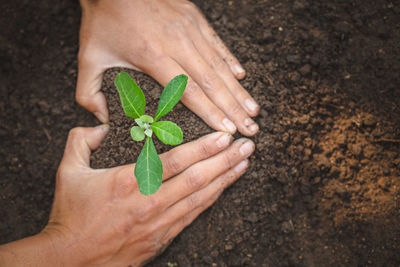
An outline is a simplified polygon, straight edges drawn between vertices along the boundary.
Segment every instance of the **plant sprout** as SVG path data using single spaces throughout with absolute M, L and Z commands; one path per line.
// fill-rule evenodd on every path
M 188 78 L 185 74 L 175 76 L 166 86 L 162 92 L 155 117 L 145 114 L 145 97 L 142 90 L 126 72 L 120 72 L 115 79 L 114 83 L 117 88 L 124 112 L 129 117 L 134 119 L 137 125 L 132 127 L 130 133 L 133 140 L 138 141 L 146 140 L 141 152 L 137 160 L 134 172 L 136 177 L 140 192 L 145 195 L 150 195 L 156 193 L 162 182 L 163 168 L 161 160 L 156 151 L 152 138 L 153 132 L 164 144 L 175 145 L 182 143 L 183 136 L 181 128 L 171 121 L 159 121 L 160 118 L 170 112 L 179 101 L 182 96 L 187 84 Z

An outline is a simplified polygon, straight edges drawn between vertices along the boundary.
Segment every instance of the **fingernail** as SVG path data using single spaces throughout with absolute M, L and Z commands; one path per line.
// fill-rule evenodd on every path
M 245 72 L 245 70 L 241 67 L 243 66 L 237 65 L 234 66 L 234 72 L 235 70 L 236 74 L 240 74 L 239 75 Z
M 217 139 L 216 143 L 219 148 L 223 148 L 228 146 L 230 143 L 232 139 L 232 136 L 230 134 L 224 133 L 222 136 Z
M 248 128 L 251 133 L 255 133 L 259 130 L 259 126 L 251 119 L 250 118 L 246 118 L 244 121 L 245 126 L 248 127 Z
M 231 133 L 237 132 L 236 131 L 236 127 L 233 122 L 226 118 L 222 120 L 223 125 L 224 125 L 226 130 Z
M 101 124 L 103 125 L 99 125 L 94 128 L 96 128 L 101 130 L 106 133 L 108 132 L 110 127 L 109 126 L 108 124 Z
M 244 160 L 238 164 L 234 167 L 234 171 L 237 173 L 241 173 L 242 172 L 247 168 L 249 162 L 246 158 L 246 160 Z
M 96 112 L 94 113 L 97 118 L 102 122 L 104 123 L 107 122 L 107 119 L 105 115 L 100 112 Z
M 245 101 L 245 105 L 248 109 L 251 112 L 256 111 L 258 109 L 258 105 L 254 100 L 250 99 L 246 99 Z
M 249 129 L 252 133 L 253 131 L 253 133 L 258 131 L 259 129 L 259 128 L 258 124 L 255 123 L 253 124 L 249 127 Z
M 242 144 L 239 150 L 240 150 L 240 154 L 243 156 L 247 156 L 246 157 L 250 155 L 253 151 L 254 150 L 254 146 L 253 142 L 249 141 L 247 141 L 243 144 Z
M 247 127 L 255 123 L 252 119 L 248 118 L 247 117 L 244 121 L 245 126 Z

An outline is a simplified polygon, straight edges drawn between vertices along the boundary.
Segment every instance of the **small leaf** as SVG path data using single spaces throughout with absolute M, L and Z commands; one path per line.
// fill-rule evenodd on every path
M 172 79 L 166 86 L 161 95 L 160 100 L 157 111 L 155 116 L 154 121 L 156 121 L 169 112 L 179 101 L 183 94 L 187 84 L 188 78 L 185 74 L 181 74 Z
M 145 125 L 141 119 L 139 118 L 134 120 L 136 121 L 135 122 L 142 128 L 146 127 L 145 126 Z
M 181 128 L 174 123 L 169 121 L 161 121 L 154 123 L 151 127 L 155 134 L 164 144 L 173 145 L 177 145 L 181 143 L 182 143 L 183 135 Z
M 141 127 L 137 126 L 133 126 L 131 129 L 131 136 L 134 141 L 141 141 L 145 138 L 145 134 L 143 129 Z
M 153 132 L 153 130 L 151 129 L 148 129 L 144 130 L 145 135 L 149 137 L 151 137 Z
M 147 137 L 145 144 L 140 154 L 136 163 L 135 170 L 135 174 L 140 192 L 145 195 L 150 195 L 156 193 L 160 186 L 161 186 L 162 180 L 163 169 L 161 160 L 157 153 L 153 142 L 151 137 Z
M 120 98 L 124 112 L 129 117 L 136 119 L 143 115 L 144 115 L 145 103 L 145 96 L 140 88 L 126 72 L 122 72 L 117 75 L 114 81 L 114 83 L 117 88 Z
M 154 121 L 152 117 L 148 115 L 143 115 L 139 118 L 142 122 L 147 123 L 153 123 L 153 121 Z

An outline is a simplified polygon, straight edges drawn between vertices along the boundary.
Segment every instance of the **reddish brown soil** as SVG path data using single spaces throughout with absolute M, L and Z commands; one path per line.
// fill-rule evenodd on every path
M 220 199 L 177 237 L 168 249 L 148 266 L 271 266 L 400 266 L 400 260 L 400 58 L 400 3 L 396 1 L 339 1 L 281 0 L 219 1 L 196 1 L 222 38 L 248 70 L 248 76 L 241 83 L 261 104 L 262 110 L 256 119 L 260 126 L 260 133 L 253 139 L 257 146 L 249 171 L 235 184 L 224 193 Z M 75 104 L 73 99 L 76 74 L 77 35 L 79 26 L 79 5 L 73 1 L 44 2 L 40 5 L 31 1 L 1 1 L 0 6 L 0 25 L 4 32 L 0 37 L 1 78 L 0 125 L 0 208 L 0 242 L 5 242 L 38 232 L 46 223 L 53 195 L 55 174 L 69 128 L 79 125 L 94 125 L 94 118 Z M 107 71 L 103 86 L 110 104 L 111 132 L 92 158 L 93 167 L 108 167 L 134 162 L 142 145 L 129 140 L 129 131 L 132 121 L 124 117 L 112 81 L 119 69 Z M 183 127 L 185 143 L 211 131 L 201 120 L 179 103 L 168 117 Z M 151 114 L 155 109 L 162 88 L 145 74 L 130 72 L 145 91 Z M 157 144 L 160 153 L 171 148 Z

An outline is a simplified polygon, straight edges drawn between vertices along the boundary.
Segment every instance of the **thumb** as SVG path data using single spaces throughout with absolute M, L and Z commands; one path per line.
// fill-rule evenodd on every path
M 91 112 L 103 123 L 108 123 L 109 118 L 106 100 L 104 94 L 100 91 L 103 77 L 104 70 L 97 64 L 93 62 L 89 62 L 86 58 L 80 58 L 79 61 L 78 75 L 76 91 L 76 101 L 82 106 Z
M 79 127 L 72 129 L 69 133 L 64 154 L 62 161 L 62 165 L 66 165 L 69 167 L 90 167 L 90 160 L 91 150 L 96 149 L 109 131 L 109 125 L 104 124 L 96 127 L 85 128 L 83 127 Z

